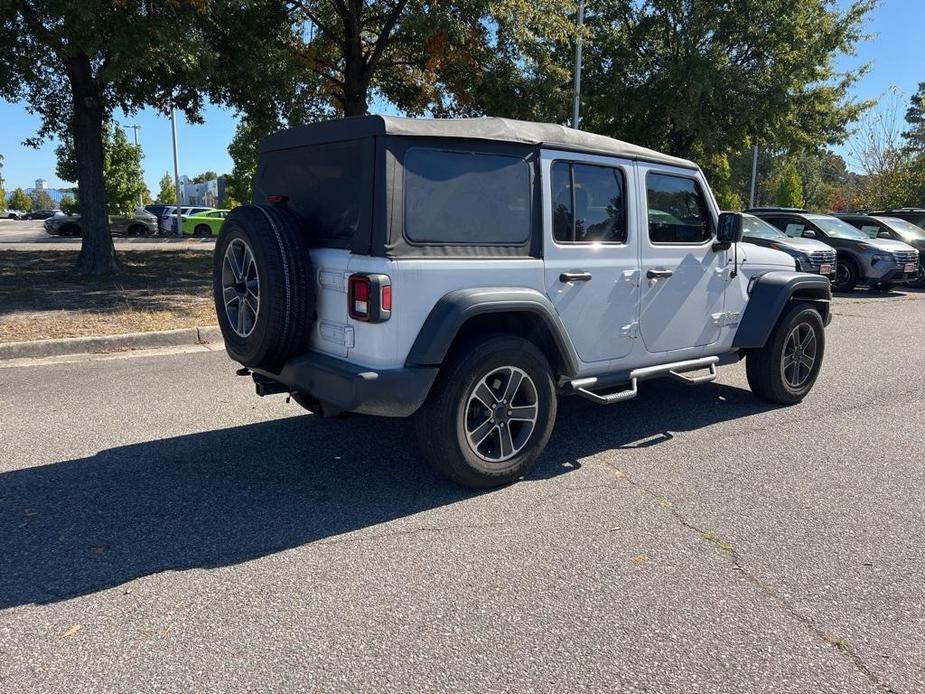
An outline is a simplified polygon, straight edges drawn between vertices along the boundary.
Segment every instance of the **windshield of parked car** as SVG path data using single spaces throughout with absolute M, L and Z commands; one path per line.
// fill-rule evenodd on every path
M 834 217 L 823 215 L 804 215 L 820 228 L 829 236 L 835 238 L 858 240 L 866 240 L 869 238 L 866 234 L 842 220 Z
M 915 240 L 925 240 L 925 230 L 903 219 L 892 217 L 874 217 L 879 221 L 884 224 L 897 233 L 906 241 Z
M 787 235 L 780 230 L 770 224 L 759 218 L 749 214 L 743 214 L 743 236 L 748 237 L 777 240 L 786 239 Z

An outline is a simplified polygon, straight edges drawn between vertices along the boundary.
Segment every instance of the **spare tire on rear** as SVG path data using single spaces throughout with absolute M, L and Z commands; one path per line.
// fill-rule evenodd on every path
M 213 288 L 216 311 L 228 355 L 247 367 L 277 372 L 289 358 L 305 351 L 314 318 L 314 289 L 308 248 L 297 219 L 291 212 L 279 207 L 249 204 L 234 209 L 224 221 L 215 249 L 213 263 Z

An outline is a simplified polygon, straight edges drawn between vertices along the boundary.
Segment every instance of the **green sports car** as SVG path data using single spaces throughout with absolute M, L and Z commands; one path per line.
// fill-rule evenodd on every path
M 229 210 L 219 209 L 215 209 L 193 215 L 185 216 L 182 219 L 182 233 L 185 235 L 204 236 L 217 236 Z

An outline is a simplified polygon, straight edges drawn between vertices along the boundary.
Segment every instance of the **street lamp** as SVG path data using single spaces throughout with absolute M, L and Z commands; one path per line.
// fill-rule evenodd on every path
M 579 0 L 577 22 L 579 33 L 577 37 L 575 59 L 574 85 L 572 118 L 572 128 L 577 129 L 579 125 L 580 97 L 582 64 L 582 36 L 581 34 L 583 25 L 585 4 L 584 0 Z

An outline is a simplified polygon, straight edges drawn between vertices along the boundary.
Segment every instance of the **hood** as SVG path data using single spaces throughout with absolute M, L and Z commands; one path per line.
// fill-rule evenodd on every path
M 789 237 L 785 239 L 775 240 L 772 243 L 778 243 L 783 246 L 789 246 L 805 253 L 810 253 L 818 251 L 828 251 L 833 249 L 830 246 L 816 239 L 797 237 Z
M 746 243 L 738 244 L 738 260 L 741 265 L 746 266 L 752 266 L 757 265 L 771 267 L 778 267 L 782 269 L 793 271 L 795 268 L 795 262 L 793 257 L 784 252 L 761 246 Z
M 864 243 L 883 251 L 890 252 L 916 250 L 911 246 L 903 242 L 891 239 L 872 238 L 862 243 Z

